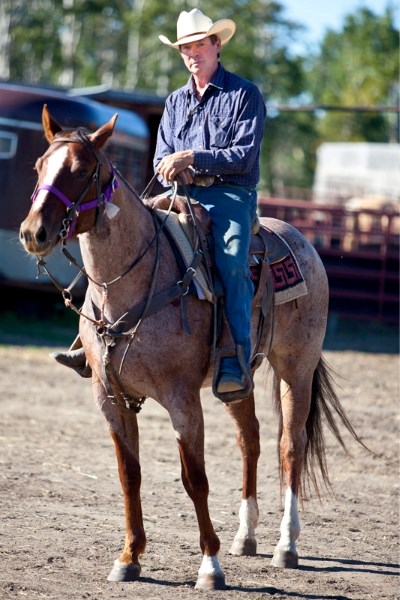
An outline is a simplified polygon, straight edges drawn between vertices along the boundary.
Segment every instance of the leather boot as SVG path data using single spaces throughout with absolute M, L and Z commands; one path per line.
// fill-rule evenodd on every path
M 246 388 L 246 382 L 243 376 L 237 376 L 233 374 L 227 373 L 222 373 L 219 379 L 217 387 L 217 392 L 221 394 L 231 392 L 238 392 Z
M 90 365 L 87 364 L 84 350 L 81 346 L 80 348 L 67 351 L 68 352 L 55 352 L 50 354 L 51 357 L 64 366 L 74 369 L 79 375 L 85 378 L 90 378 L 92 375 L 92 371 Z

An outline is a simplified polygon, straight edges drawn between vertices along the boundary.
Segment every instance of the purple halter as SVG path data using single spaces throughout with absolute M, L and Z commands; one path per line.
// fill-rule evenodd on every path
M 87 211 L 97 207 L 103 203 L 112 202 L 113 193 L 119 187 L 116 171 L 112 163 L 110 163 L 112 173 L 110 181 L 100 195 L 92 200 L 81 204 L 79 200 L 73 202 L 66 197 L 61 191 L 54 186 L 46 184 L 37 187 L 31 197 L 32 203 L 36 200 L 39 191 L 44 190 L 48 191 L 53 194 L 67 206 L 67 217 L 71 210 L 74 216 L 73 217 L 67 228 L 67 232 L 66 239 L 70 239 L 74 234 L 79 212 Z M 98 177 L 98 170 L 96 170 L 88 184 L 90 184 L 92 179 Z M 81 193 L 81 197 L 85 194 L 85 189 L 82 195 Z

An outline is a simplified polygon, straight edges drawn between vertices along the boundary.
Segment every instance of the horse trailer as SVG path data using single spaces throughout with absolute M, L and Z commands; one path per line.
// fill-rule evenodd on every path
M 48 144 L 44 137 L 41 119 L 43 104 L 47 105 L 54 118 L 66 129 L 83 126 L 92 131 L 108 121 L 114 113 L 118 111 L 118 119 L 114 135 L 107 149 L 108 156 L 135 189 L 141 190 L 145 187 L 149 150 L 149 131 L 145 120 L 135 112 L 107 105 L 60 90 L 0 82 L 0 246 L 1 250 L 0 273 L 0 284 L 9 286 L 40 290 L 56 290 L 47 275 L 37 276 L 35 264 L 26 255 L 19 242 L 19 225 L 28 213 L 32 195 L 37 178 L 34 168 L 37 158 L 43 154 Z M 60 252 L 46 260 L 50 272 L 62 286 L 67 286 L 76 275 L 76 268 L 71 266 Z M 80 260 L 79 244 L 75 241 L 69 244 L 70 252 Z M 82 281 L 81 288 L 82 294 L 84 285 Z

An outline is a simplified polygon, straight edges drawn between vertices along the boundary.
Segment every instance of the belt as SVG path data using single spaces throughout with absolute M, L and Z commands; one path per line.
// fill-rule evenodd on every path
M 193 185 L 203 187 L 208 187 L 212 185 L 218 184 L 229 183 L 223 181 L 217 176 L 204 176 L 196 175 L 193 179 Z

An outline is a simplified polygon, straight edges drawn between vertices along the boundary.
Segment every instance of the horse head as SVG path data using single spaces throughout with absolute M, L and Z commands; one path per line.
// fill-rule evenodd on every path
M 32 205 L 28 215 L 20 226 L 20 239 L 26 251 L 37 256 L 47 256 L 59 241 L 87 231 L 94 226 L 99 206 L 111 200 L 116 184 L 114 169 L 102 150 L 113 133 L 118 114 L 115 114 L 108 122 L 92 133 L 81 128 L 74 131 L 65 131 L 50 114 L 46 105 L 43 107 L 42 120 L 45 135 L 50 147 L 37 161 L 35 167 L 38 174 L 38 181 L 32 197 Z

